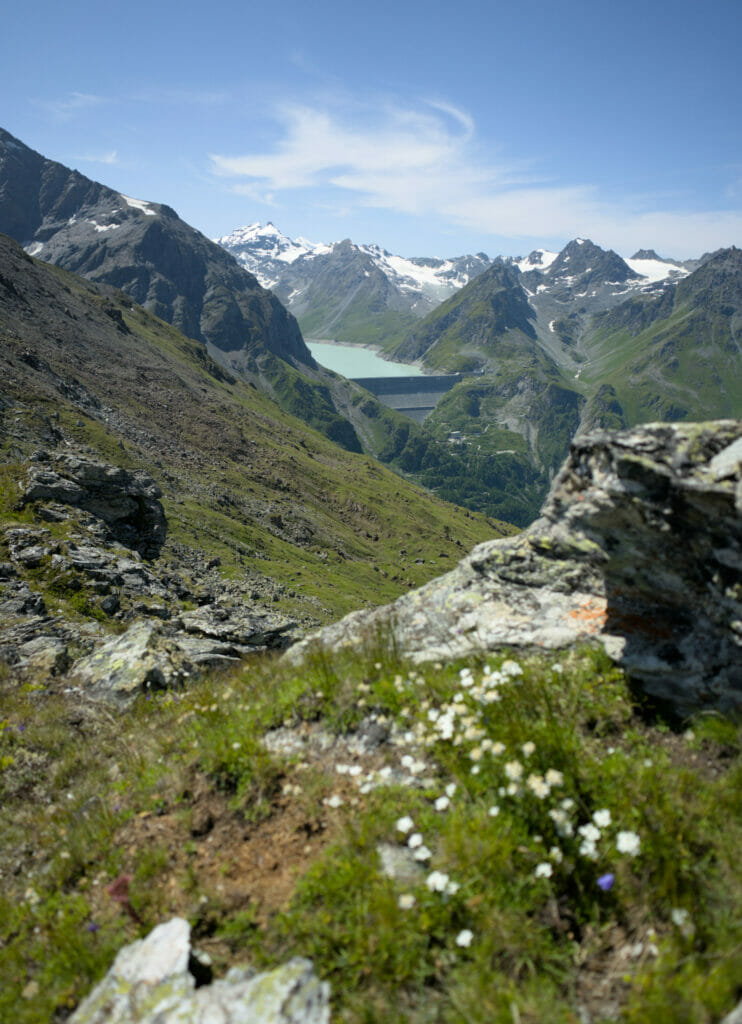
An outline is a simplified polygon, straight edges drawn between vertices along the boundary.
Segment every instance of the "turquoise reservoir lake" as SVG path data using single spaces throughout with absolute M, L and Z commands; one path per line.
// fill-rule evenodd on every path
M 380 357 L 375 350 L 358 346 L 312 341 L 305 341 L 316 362 L 348 378 L 377 377 L 424 376 L 421 370 L 415 366 L 388 361 Z

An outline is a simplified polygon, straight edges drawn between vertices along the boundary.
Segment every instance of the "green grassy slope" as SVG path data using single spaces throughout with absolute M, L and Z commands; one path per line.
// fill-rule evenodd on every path
M 586 358 L 580 379 L 591 389 L 603 384 L 612 386 L 630 424 L 651 420 L 691 420 L 742 415 L 742 253 L 737 249 L 724 250 L 660 299 L 635 299 L 597 318 L 580 343 Z

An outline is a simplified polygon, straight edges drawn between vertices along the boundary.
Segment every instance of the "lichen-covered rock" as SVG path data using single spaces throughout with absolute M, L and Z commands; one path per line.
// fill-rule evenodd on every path
M 742 708 L 742 421 L 718 421 L 699 424 L 652 424 L 621 432 L 594 432 L 576 440 L 544 506 L 542 517 L 520 536 L 480 544 L 456 569 L 384 608 L 354 613 L 291 649 L 287 657 L 298 662 L 312 645 L 334 648 L 358 645 L 393 633 L 397 650 L 417 661 L 453 657 L 505 647 L 556 649 L 595 639 L 652 695 L 667 701 L 681 716 L 703 707 L 727 712 Z
M 176 683 L 182 675 L 182 669 L 173 655 L 173 651 L 161 642 L 157 624 L 145 619 L 134 624 L 123 634 L 104 643 L 93 653 L 75 664 L 72 674 L 72 680 L 84 688 L 89 696 L 123 706 L 131 702 L 142 692 L 149 689 L 163 689 Z
M 70 674 L 70 681 L 82 687 L 89 696 L 122 707 L 128 706 L 140 693 L 152 690 L 181 687 L 190 676 L 205 669 L 235 665 L 248 655 L 280 643 L 282 634 L 293 626 L 292 622 L 277 615 L 258 612 L 251 614 L 245 609 L 225 609 L 221 622 L 224 636 L 228 638 L 236 633 L 244 642 L 240 643 L 198 632 L 199 618 L 189 621 L 188 631 L 184 631 L 182 618 L 169 623 L 150 618 L 138 620 L 124 633 L 105 641 L 91 654 L 75 663 Z
M 28 481 L 23 493 L 23 502 L 55 502 L 84 509 L 102 520 L 116 539 L 148 558 L 157 557 L 165 541 L 167 525 L 163 508 L 159 500 L 161 492 L 157 484 L 143 472 L 132 473 L 122 468 L 83 458 L 74 454 L 49 455 L 45 452 L 38 452 L 29 471 Z
M 196 973 L 204 974 L 190 950 L 190 927 L 185 920 L 176 918 L 157 927 L 145 938 L 126 947 L 120 951 L 107 975 L 81 1004 L 70 1019 L 71 1024 L 329 1024 L 329 984 L 318 981 L 310 961 L 296 958 L 273 970 L 258 974 L 248 968 L 234 968 L 221 980 L 196 988 Z

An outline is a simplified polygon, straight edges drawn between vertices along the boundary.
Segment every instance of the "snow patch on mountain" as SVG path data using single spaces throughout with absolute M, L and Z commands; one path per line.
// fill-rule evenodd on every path
M 517 258 L 513 260 L 513 264 L 524 274 L 533 270 L 546 271 L 551 265 L 560 253 L 550 251 L 543 249 L 538 249 L 533 251 L 526 258 Z
M 132 198 L 122 194 L 120 194 L 122 199 L 125 201 L 128 206 L 139 210 L 147 216 L 156 216 L 156 211 L 150 208 L 152 207 L 148 202 Z
M 687 276 L 690 272 L 687 268 L 666 260 L 623 258 L 629 267 L 647 280 L 643 283 L 655 283 L 669 278 L 676 279 Z

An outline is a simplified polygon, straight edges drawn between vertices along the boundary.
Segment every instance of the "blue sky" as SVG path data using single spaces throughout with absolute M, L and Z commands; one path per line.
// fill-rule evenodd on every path
M 185 220 L 213 238 L 249 222 L 271 220 L 286 234 L 322 241 L 376 242 L 401 255 L 524 254 L 538 246 L 556 249 L 578 235 L 630 256 L 637 247 L 653 247 L 664 256 L 687 257 L 728 244 L 742 245 L 742 4 L 739 0 L 608 2 L 517 0 L 342 3 L 331 0 L 284 0 L 272 11 L 268 3 L 187 0 L 116 3 L 39 1 L 4 10 L 0 51 L 1 125 L 33 148 L 129 195 L 172 205 Z

